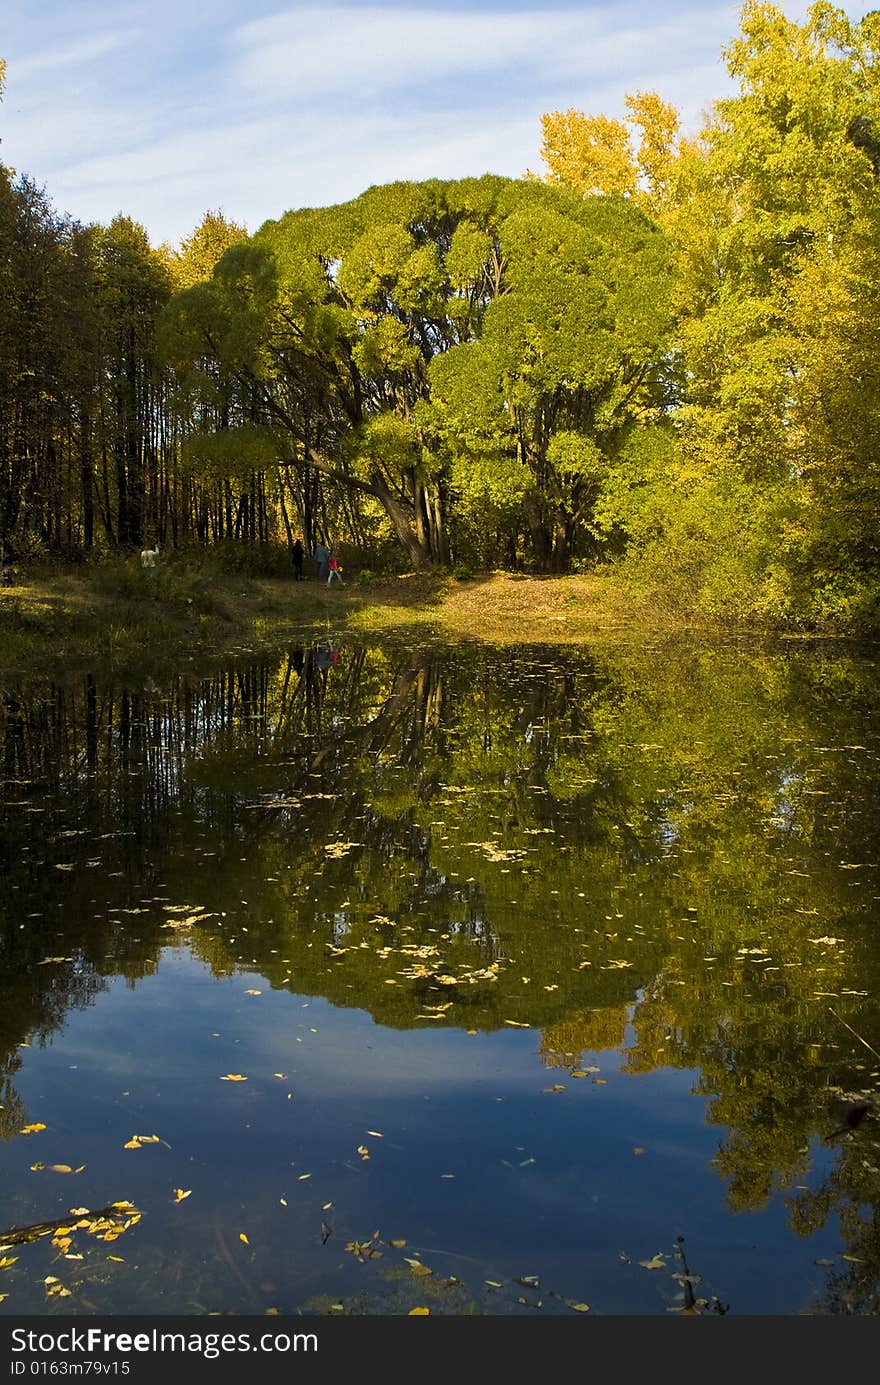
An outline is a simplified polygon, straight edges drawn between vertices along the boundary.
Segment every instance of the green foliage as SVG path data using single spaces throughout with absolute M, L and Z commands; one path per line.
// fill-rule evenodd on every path
M 248 477 L 255 471 L 273 468 L 284 459 L 286 440 L 282 431 L 265 425 L 243 425 L 212 433 L 192 433 L 184 440 L 181 451 L 181 460 L 184 468 L 203 477 Z

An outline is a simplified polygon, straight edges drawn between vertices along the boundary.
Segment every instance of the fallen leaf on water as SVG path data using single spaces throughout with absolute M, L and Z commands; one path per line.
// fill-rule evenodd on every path
M 399 1249 L 405 1247 L 407 1243 L 405 1239 L 394 1239 L 387 1242 L 390 1248 Z
M 174 1195 L 174 1201 L 178 1204 L 191 1196 L 191 1190 L 184 1190 L 180 1188 L 173 1189 Z
M 10 1257 L 6 1256 L 0 1259 L 0 1269 L 5 1269 L 9 1268 L 16 1263 L 18 1257 Z
M 381 1253 L 372 1243 L 372 1241 L 362 1242 L 355 1240 L 345 1244 L 345 1251 L 354 1255 L 360 1261 L 367 1259 L 381 1258 Z
M 566 1090 L 565 1086 L 562 1084 L 555 1084 L 551 1086 L 542 1089 L 544 1093 L 560 1093 Z
M 306 1173 L 299 1175 L 298 1181 L 304 1181 L 311 1178 L 311 1173 Z
M 108 1261 L 116 1263 L 125 1263 L 123 1258 L 113 1255 L 109 1255 L 106 1257 Z
M 646 1151 L 644 1147 L 633 1147 L 633 1155 L 644 1155 Z
M 287 1208 L 288 1204 L 288 1203 L 286 1199 L 282 1197 L 279 1200 L 281 1205 Z
M 262 994 L 262 991 L 257 989 L 246 989 L 245 994 L 253 996 L 258 996 Z
M 276 1078 L 283 1080 L 287 1080 L 287 1074 L 279 1072 L 277 1072 L 272 1075 Z
M 640 1266 L 648 1270 L 660 1270 L 666 1268 L 666 1262 L 662 1254 L 658 1253 L 649 1260 L 639 1262 Z
M 377 1138 L 384 1138 L 384 1136 L 379 1132 L 372 1130 L 368 1130 L 366 1133 L 370 1136 Z
M 415 1307 L 409 1311 L 408 1315 L 429 1315 L 431 1310 L 427 1307 L 418 1306 L 420 1307 Z
M 528 1028 L 532 1027 L 527 1023 L 522 1023 L 508 1019 L 504 1019 L 504 1024 L 511 1027 Z
M 240 1241 L 246 1245 L 250 1245 L 247 1235 L 244 1233 L 239 1233 L 239 1237 Z
M 229 1074 L 220 1077 L 219 1080 L 234 1082 L 242 1082 L 248 1080 L 246 1076 L 239 1074 Z
M 526 1275 L 515 1278 L 514 1282 L 523 1286 L 536 1289 L 540 1287 L 540 1281 L 539 1276 L 533 1275 Z
M 37 1122 L 23 1127 L 18 1133 L 22 1135 L 29 1135 L 43 1131 L 47 1128 L 45 1124 Z
M 590 1305 L 581 1302 L 577 1302 L 570 1299 L 565 1299 L 563 1300 L 568 1307 L 577 1312 L 586 1312 L 590 1311 Z

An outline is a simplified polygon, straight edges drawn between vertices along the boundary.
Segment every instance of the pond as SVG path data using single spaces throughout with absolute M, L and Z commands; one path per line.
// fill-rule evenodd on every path
M 679 642 L 591 649 L 374 646 L 323 640 L 256 662 L 243 653 L 222 670 L 127 686 L 100 672 L 52 685 L 9 675 L 0 720 L 0 1313 L 407 1313 L 416 1306 L 447 1314 L 876 1313 L 880 1278 L 880 1123 L 873 1112 L 850 1128 L 848 1106 L 878 1092 L 880 1041 L 877 844 L 880 826 L 880 678 L 876 661 L 853 650 Z

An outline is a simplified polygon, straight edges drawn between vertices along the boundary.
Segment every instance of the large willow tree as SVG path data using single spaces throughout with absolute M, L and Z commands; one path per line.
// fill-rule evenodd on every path
M 211 410 L 211 424 L 190 438 L 189 454 L 235 470 L 244 451 L 262 444 L 282 473 L 294 478 L 296 503 L 308 529 L 315 478 L 380 506 L 415 565 L 445 562 L 449 556 L 448 529 L 497 506 L 517 512 L 538 565 L 564 567 L 587 531 L 599 480 L 618 461 L 633 430 L 656 423 L 662 413 L 665 342 L 670 326 L 670 293 L 663 237 L 643 214 L 620 198 L 584 200 L 539 184 L 489 177 L 449 182 L 403 183 L 374 188 L 345 206 L 289 213 L 225 253 L 210 279 L 176 295 L 163 317 L 166 356 Z

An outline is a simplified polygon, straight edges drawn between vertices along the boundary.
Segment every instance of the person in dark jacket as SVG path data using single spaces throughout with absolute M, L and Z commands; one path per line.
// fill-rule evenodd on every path
M 301 539 L 298 535 L 293 544 L 291 554 L 295 580 L 299 581 L 303 580 L 303 571 L 304 547 Z

